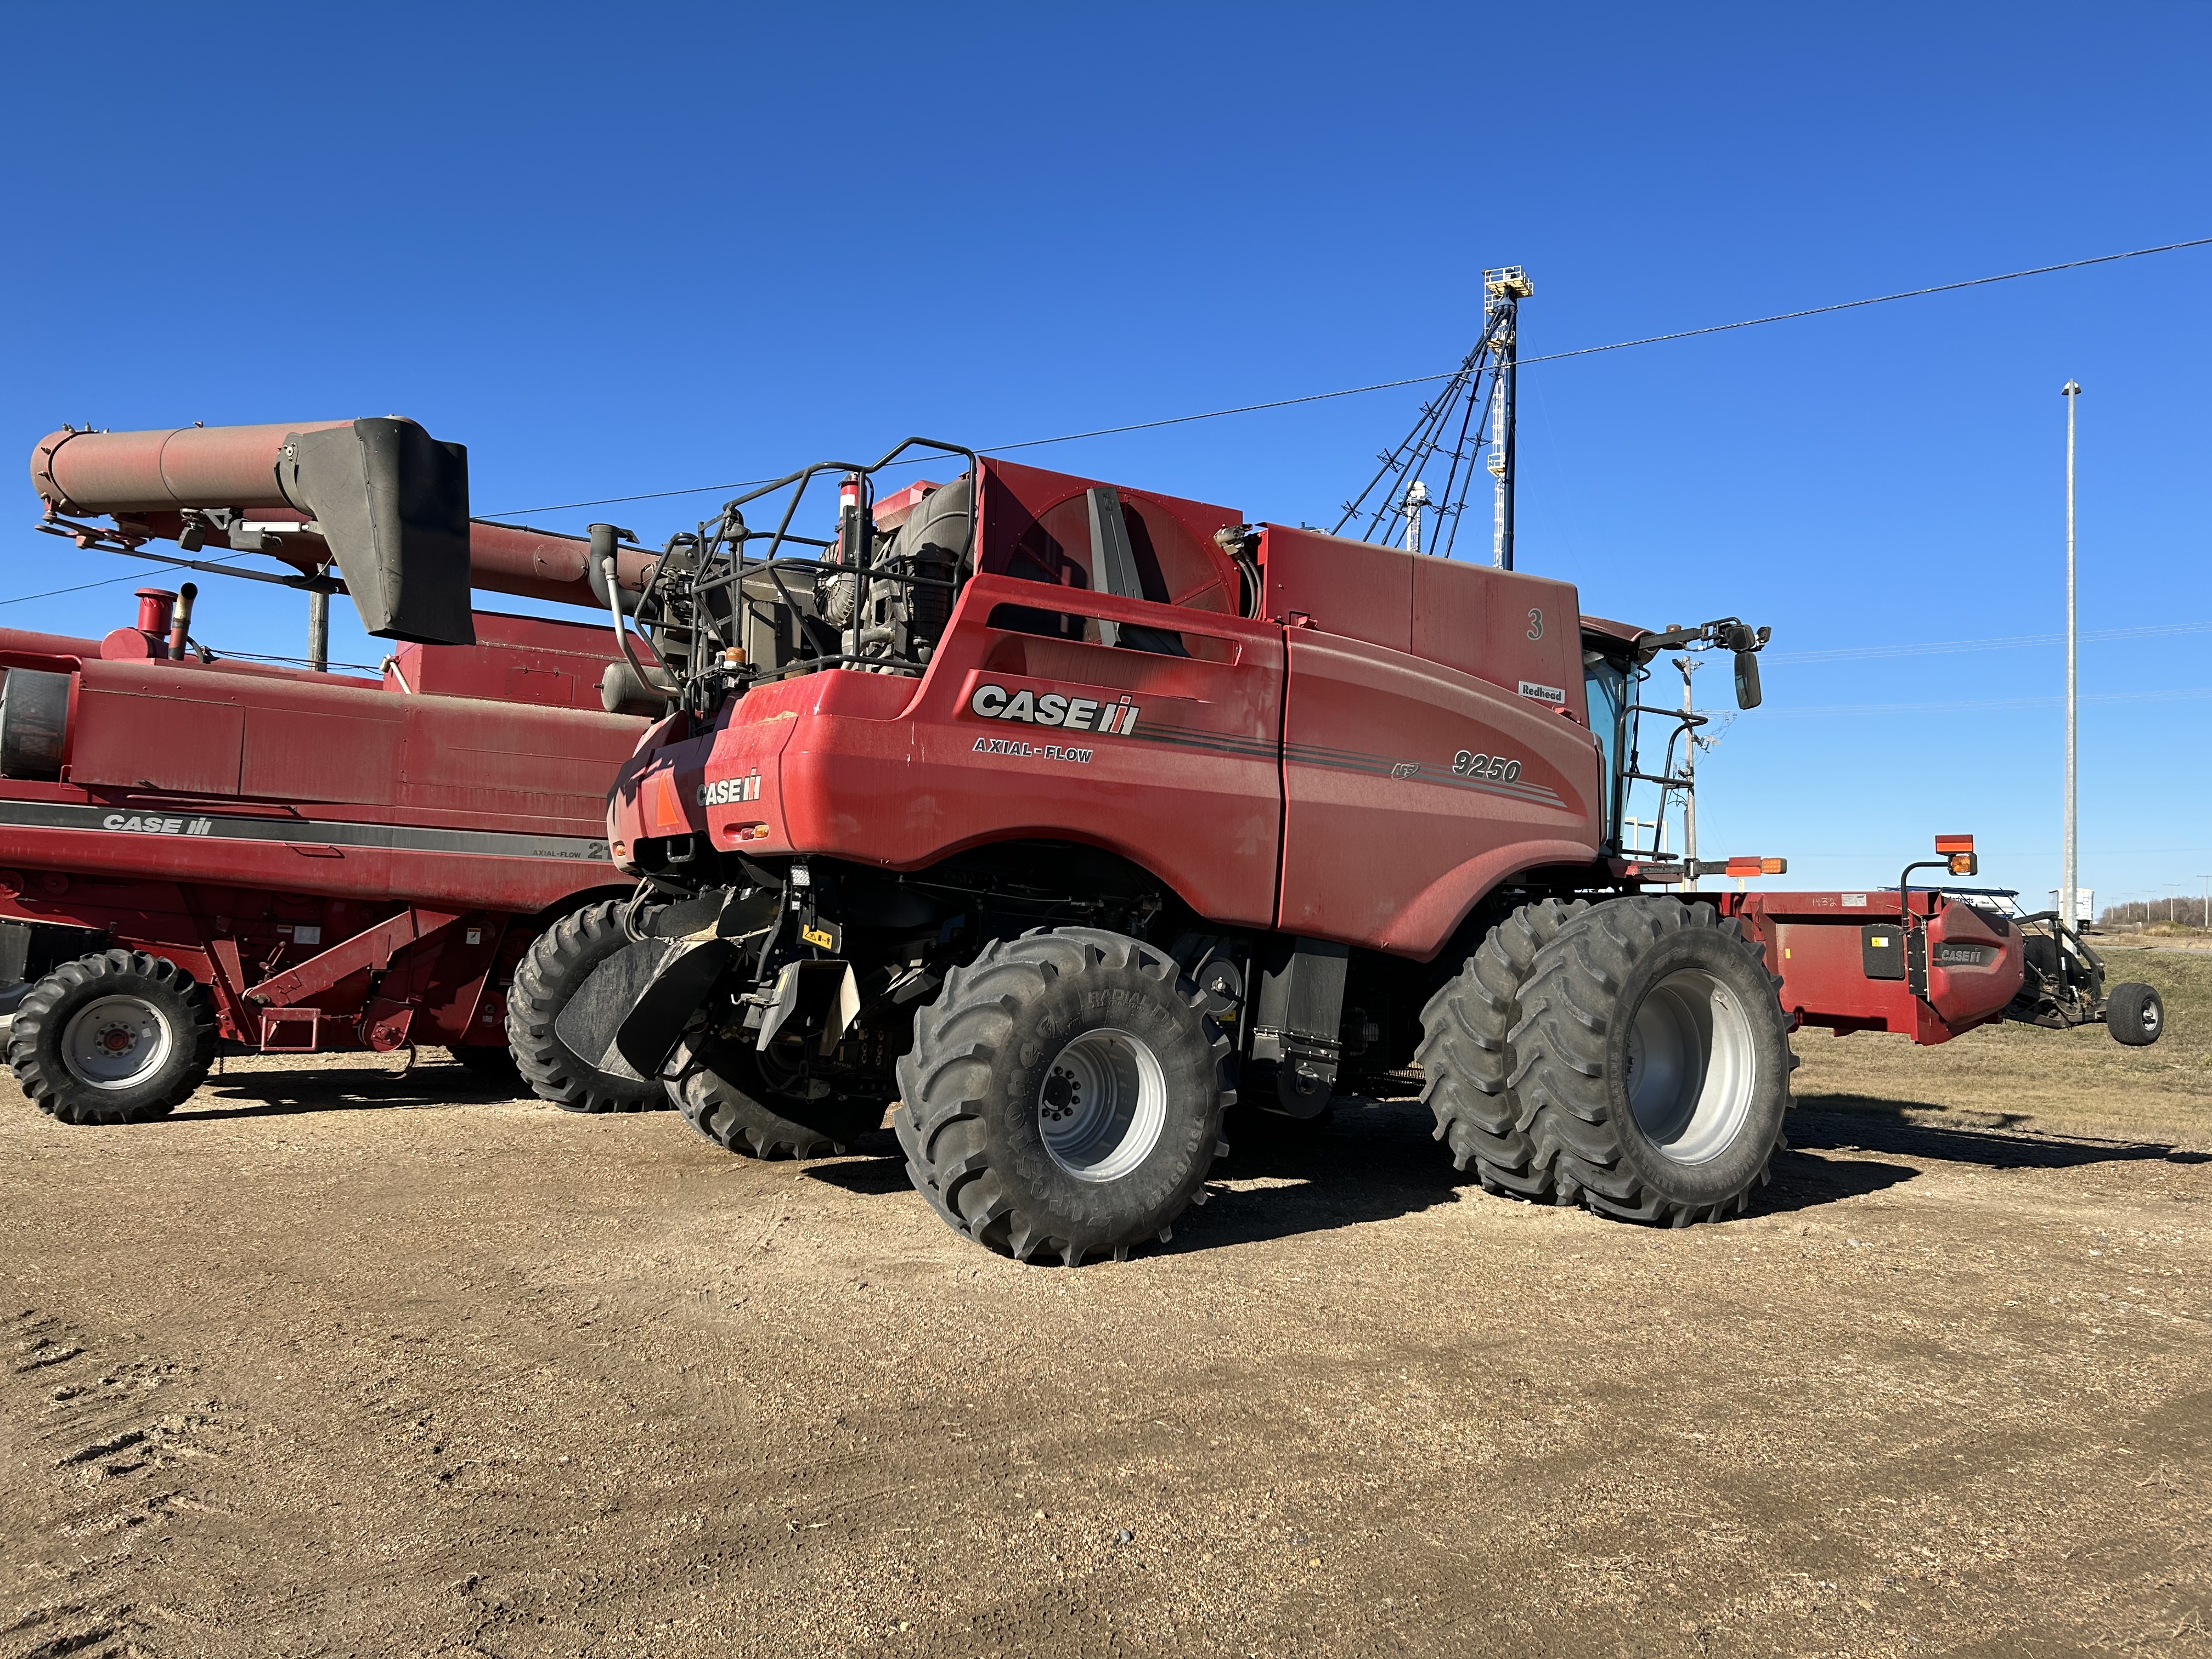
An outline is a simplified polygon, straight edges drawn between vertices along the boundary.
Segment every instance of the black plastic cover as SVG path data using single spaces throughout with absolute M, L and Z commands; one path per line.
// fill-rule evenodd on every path
M 59 779 L 65 746 L 66 724 L 72 678 L 71 674 L 19 668 L 9 671 L 0 684 L 0 778 L 52 781 Z
M 368 632 L 374 636 L 434 644 L 473 644 L 466 447 L 435 440 L 415 422 L 398 417 L 377 417 L 289 437 L 279 461 L 279 482 L 289 499 L 319 524 Z
M 1906 978 L 1904 928 L 1899 923 L 1876 922 L 1862 927 L 1863 974 L 1870 980 L 1898 981 Z

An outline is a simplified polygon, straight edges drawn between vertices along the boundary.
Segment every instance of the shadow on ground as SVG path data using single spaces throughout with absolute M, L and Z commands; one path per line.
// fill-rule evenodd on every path
M 2066 1169 L 2096 1164 L 2155 1161 L 2194 1164 L 2212 1161 L 2212 1155 L 2154 1141 L 2118 1140 L 2038 1133 L 2014 1127 L 2031 1121 L 2023 1114 L 1978 1114 L 1996 1120 L 1984 1125 L 1928 1122 L 1911 1115 L 1941 1113 L 1948 1109 L 1931 1103 L 1886 1101 L 1847 1095 L 1821 1095 L 1802 1097 L 1791 1115 L 1788 1137 L 1794 1147 L 1805 1151 L 1866 1151 L 1995 1169 Z
M 1215 1166 L 1214 1197 L 1176 1222 L 1176 1243 L 1198 1249 L 1265 1242 L 1410 1215 L 1457 1199 L 1473 1182 L 1431 1138 L 1432 1119 L 1417 1100 L 1340 1100 L 1325 1119 L 1306 1124 L 1251 1113 L 1232 1113 L 1228 1132 L 1232 1152 Z M 2003 1121 L 1984 1127 L 1926 1123 L 1909 1115 L 1942 1108 L 1826 1095 L 1808 1099 L 1790 1115 L 1787 1150 L 1774 1159 L 1771 1182 L 1753 1198 L 1749 1214 L 1771 1215 L 1817 1207 L 1895 1187 L 1921 1174 L 1921 1163 L 1953 1163 L 1991 1169 L 2052 1169 L 2127 1161 L 2205 1162 L 2208 1155 L 2159 1144 L 2039 1135 L 2009 1129 Z M 886 1132 L 860 1143 L 853 1158 L 808 1166 L 809 1177 L 860 1195 L 893 1195 L 911 1191 L 896 1139 Z
M 301 1067 L 295 1070 L 234 1071 L 210 1078 L 192 1103 L 171 1114 L 169 1121 L 206 1122 L 320 1112 L 465 1108 L 527 1097 L 516 1083 L 487 1079 L 459 1063 L 434 1061 L 420 1064 L 403 1072 L 373 1068 Z

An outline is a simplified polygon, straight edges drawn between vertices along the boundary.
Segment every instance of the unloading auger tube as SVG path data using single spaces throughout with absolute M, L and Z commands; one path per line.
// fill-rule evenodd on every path
M 62 428 L 40 439 L 30 455 L 31 479 L 46 507 L 42 528 L 73 538 L 80 548 L 129 552 L 233 576 L 352 594 L 372 635 L 441 643 L 471 643 L 467 594 L 471 587 L 604 611 L 584 538 L 470 517 L 465 447 L 437 441 L 404 416 L 362 419 L 115 433 Z M 284 577 L 152 551 L 149 544 L 167 541 L 185 556 L 210 549 L 264 554 L 295 573 Z M 617 584 L 632 597 L 645 586 L 655 559 L 642 548 L 619 550 Z

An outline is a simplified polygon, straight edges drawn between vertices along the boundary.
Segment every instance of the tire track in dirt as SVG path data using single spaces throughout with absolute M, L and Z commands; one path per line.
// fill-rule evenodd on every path
M 143 1595 L 143 1568 L 211 1510 L 199 1477 L 207 1461 L 222 1457 L 236 1423 L 234 1412 L 196 1395 L 193 1368 L 159 1358 L 103 1352 L 103 1346 L 62 1319 L 30 1308 L 0 1320 L 0 1350 L 7 1358 L 0 1380 L 0 1518 L 15 1545 L 0 1643 L 0 1659 L 98 1659 L 161 1653 L 178 1613 Z

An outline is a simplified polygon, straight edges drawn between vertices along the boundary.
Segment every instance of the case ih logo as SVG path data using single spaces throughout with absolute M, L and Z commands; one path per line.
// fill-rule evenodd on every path
M 1051 692 L 1040 695 L 1025 689 L 1010 693 L 1005 688 L 988 683 L 977 686 L 970 699 L 969 709 L 981 717 L 1073 731 L 1085 731 L 1110 735 L 1130 735 L 1139 719 L 1139 707 L 1124 697 L 1114 702 Z
M 203 836 L 211 833 L 212 818 L 112 813 L 101 818 L 101 827 L 108 830 L 164 835 Z
M 696 792 L 698 805 L 707 806 L 757 800 L 761 796 L 762 779 L 756 772 L 741 778 L 730 778 L 701 785 Z

